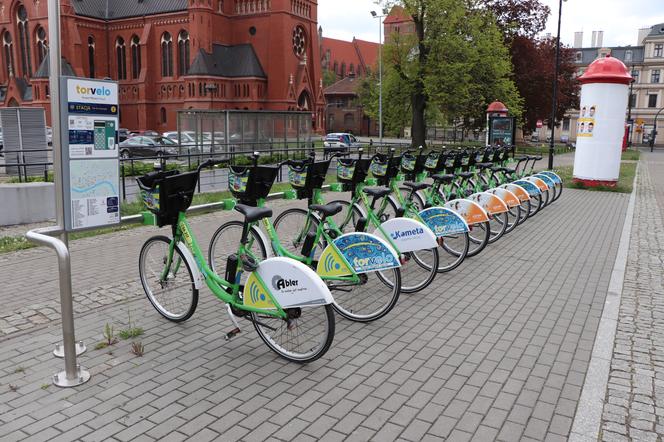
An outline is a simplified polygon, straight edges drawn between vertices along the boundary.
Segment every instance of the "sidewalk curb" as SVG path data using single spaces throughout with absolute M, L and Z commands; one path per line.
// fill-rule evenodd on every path
M 592 353 L 569 439 L 570 442 L 594 442 L 598 440 L 601 427 L 601 420 L 608 381 L 619 314 L 625 272 L 627 263 L 636 198 L 636 184 L 639 173 L 640 163 L 637 163 L 637 168 L 629 201 L 616 258 L 612 272 L 607 294 Z

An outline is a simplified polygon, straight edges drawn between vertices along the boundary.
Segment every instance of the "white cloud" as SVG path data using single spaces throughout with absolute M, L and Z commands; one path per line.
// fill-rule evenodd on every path
M 592 30 L 604 30 L 604 46 L 637 45 L 638 28 L 649 27 L 664 22 L 664 0 L 568 0 L 563 3 L 563 11 L 561 31 L 561 39 L 564 44 L 572 45 L 575 31 L 584 31 L 584 46 L 590 46 Z M 356 38 L 378 42 L 378 20 L 371 17 L 370 11 L 381 9 L 371 0 L 320 0 L 318 7 L 318 20 L 323 29 L 323 35 L 329 37 L 350 40 L 355 36 Z M 558 6 L 559 0 L 539 0 L 551 7 L 551 14 L 545 31 L 555 35 L 557 31 Z

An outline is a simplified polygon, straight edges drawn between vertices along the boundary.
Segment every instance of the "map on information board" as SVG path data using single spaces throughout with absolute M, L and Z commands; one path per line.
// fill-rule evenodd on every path
M 120 198 L 118 186 L 119 180 L 119 172 L 117 160 L 74 160 L 70 162 L 70 181 L 72 220 L 72 228 L 77 229 L 96 226 L 116 224 L 120 221 L 119 204 Z

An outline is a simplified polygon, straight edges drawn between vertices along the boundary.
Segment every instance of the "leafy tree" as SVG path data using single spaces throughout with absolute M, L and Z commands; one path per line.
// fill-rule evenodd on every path
M 517 36 L 533 38 L 545 29 L 547 19 L 550 13 L 550 8 L 542 3 L 538 0 L 480 0 L 480 4 L 492 11 L 496 18 L 497 24 L 503 34 L 508 42 Z
M 427 114 L 438 115 L 449 120 L 460 116 L 469 128 L 484 125 L 484 112 L 488 103 L 499 97 L 512 107 L 516 112 L 520 113 L 520 97 L 510 78 L 511 70 L 509 59 L 494 18 L 485 8 L 479 8 L 473 0 L 401 0 L 400 4 L 413 21 L 414 33 L 392 33 L 385 49 L 385 61 L 386 71 L 384 89 L 391 82 L 396 91 L 389 98 L 399 100 L 394 104 L 404 106 L 403 96 L 408 96 L 410 102 L 413 145 L 425 145 Z M 396 2 L 387 2 L 392 6 Z
M 322 75 L 323 79 L 323 84 L 325 88 L 337 82 L 338 80 L 337 74 L 328 69 L 323 69 Z
M 400 79 L 393 70 L 388 70 L 383 73 L 383 127 L 384 133 L 402 136 L 406 127 L 410 126 L 411 114 L 409 90 L 402 87 L 402 83 Z M 359 82 L 357 91 L 360 103 L 363 107 L 365 114 L 375 120 L 379 120 L 379 85 L 377 74 L 372 73 Z

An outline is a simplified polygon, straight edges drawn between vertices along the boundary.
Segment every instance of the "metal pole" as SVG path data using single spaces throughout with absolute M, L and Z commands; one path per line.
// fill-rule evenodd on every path
M 379 140 L 381 147 L 383 144 L 383 122 L 382 107 L 383 101 L 382 92 L 383 88 L 382 81 L 382 26 L 382 20 L 383 16 L 378 16 L 379 24 Z
M 51 115 L 53 132 L 53 163 L 56 218 L 57 226 L 50 229 L 35 230 L 27 233 L 26 237 L 35 242 L 46 245 L 54 249 L 58 256 L 61 311 L 63 339 L 63 347 L 57 346 L 54 352 L 55 356 L 64 356 L 65 362 L 65 371 L 54 375 L 53 380 L 54 384 L 61 387 L 72 387 L 88 381 L 91 375 L 79 366 L 76 361 L 77 354 L 85 351 L 83 344 L 76 345 L 73 315 L 71 272 L 70 256 L 67 244 L 68 240 L 64 225 L 64 205 L 61 131 L 60 92 L 61 60 L 60 4 L 59 0 L 48 0 L 48 21 L 50 46 L 49 51 L 49 71 Z M 61 236 L 60 239 L 52 238 L 42 233 L 50 233 Z
M 559 0 L 559 10 L 557 34 L 556 47 L 555 71 L 553 85 L 552 111 L 550 123 L 551 125 L 551 136 L 549 154 L 548 169 L 553 169 L 554 144 L 555 126 L 555 121 L 557 105 L 558 83 L 560 56 L 560 40 L 561 24 L 562 6 L 563 0 Z
M 632 102 L 633 88 L 634 78 L 630 82 L 629 96 L 628 105 L 628 115 L 627 119 L 629 122 L 628 143 L 628 147 L 632 147 L 632 134 L 634 125 L 632 119 Z M 630 68 L 630 75 L 633 68 L 633 64 Z

